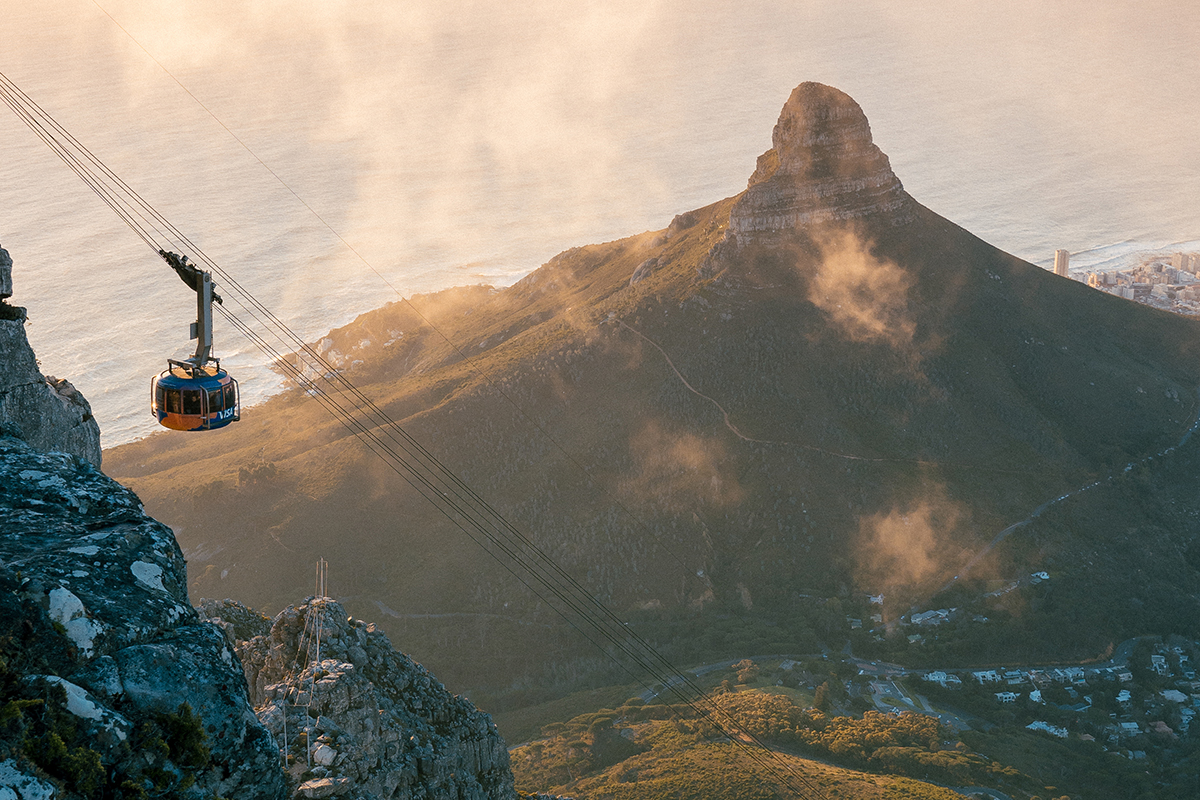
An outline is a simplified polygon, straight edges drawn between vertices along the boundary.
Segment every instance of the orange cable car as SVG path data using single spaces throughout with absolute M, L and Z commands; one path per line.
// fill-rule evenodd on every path
M 198 340 L 196 352 L 191 358 L 180 361 L 168 358 L 168 369 L 151 379 L 151 411 L 160 425 L 174 430 L 197 431 L 221 428 L 240 420 L 240 394 L 237 381 L 220 367 L 219 359 L 211 356 L 212 338 L 212 301 L 223 302 L 214 291 L 211 274 L 188 263 L 187 257 L 160 250 L 159 254 L 197 294 L 197 321 L 191 325 L 191 337 Z

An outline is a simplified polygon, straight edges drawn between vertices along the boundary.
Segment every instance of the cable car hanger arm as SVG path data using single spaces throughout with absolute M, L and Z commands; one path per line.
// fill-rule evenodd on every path
M 212 300 L 224 305 L 221 297 L 214 292 L 211 273 L 188 263 L 188 256 L 160 249 L 159 254 L 179 276 L 197 294 L 197 320 L 190 328 L 190 338 L 198 340 L 195 353 L 189 361 L 195 370 L 203 369 L 208 362 L 215 360 L 211 355 L 212 345 Z

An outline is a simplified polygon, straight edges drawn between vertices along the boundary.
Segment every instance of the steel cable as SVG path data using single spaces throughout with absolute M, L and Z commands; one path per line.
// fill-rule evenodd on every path
M 190 249 L 196 259 L 220 277 L 236 304 L 287 350 L 291 342 L 298 365 L 292 365 L 276 347 L 230 309 L 219 306 L 222 315 L 310 395 L 314 397 L 377 456 L 537 597 L 622 669 L 645 685 L 644 681 L 608 647 L 616 651 L 732 742 L 756 744 L 748 750 L 751 759 L 778 778 L 797 778 L 813 792 L 811 782 L 785 765 L 781 774 L 775 760 L 762 760 L 761 752 L 774 753 L 704 696 L 703 690 L 641 637 L 560 565 L 457 476 L 245 288 L 66 131 L 0 73 L 0 98 L 155 252 L 171 247 Z M 559 603 L 552 602 L 531 583 L 538 584 Z M 681 686 L 697 694 L 694 698 L 683 693 Z M 590 629 L 596 638 L 581 629 L 580 623 Z M 316 373 L 315 381 L 306 372 Z

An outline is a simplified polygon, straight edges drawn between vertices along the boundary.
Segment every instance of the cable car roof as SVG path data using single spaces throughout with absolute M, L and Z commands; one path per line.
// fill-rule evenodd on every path
M 196 368 L 189 365 L 183 366 L 176 362 L 170 362 L 168 368 L 159 375 L 158 382 L 165 387 L 176 388 L 192 387 L 215 388 L 228 382 L 228 374 L 216 364 L 208 364 L 201 368 Z

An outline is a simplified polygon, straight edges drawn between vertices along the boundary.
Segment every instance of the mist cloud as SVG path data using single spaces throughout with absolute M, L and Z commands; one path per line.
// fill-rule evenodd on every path
M 821 251 L 820 260 L 808 283 L 808 299 L 828 316 L 846 338 L 854 341 L 884 343 L 896 348 L 911 346 L 916 325 L 908 313 L 908 294 L 913 281 L 905 270 L 893 262 L 878 259 L 871 254 L 869 246 L 849 231 L 841 231 L 824 236 L 818 243 Z
M 631 475 L 621 486 L 621 492 L 642 502 L 659 504 L 670 510 L 683 510 L 706 506 L 731 506 L 741 501 L 745 493 L 734 473 L 724 445 L 719 439 L 671 429 L 655 420 L 644 423 L 630 442 L 629 449 L 634 465 Z
M 911 586 L 919 584 L 951 568 L 959 553 L 947 551 L 947 544 L 955 539 L 954 532 L 968 521 L 969 510 L 950 498 L 942 485 L 925 486 L 920 495 L 884 511 L 860 518 L 856 558 L 858 583 L 861 588 L 877 591 L 893 586 Z

